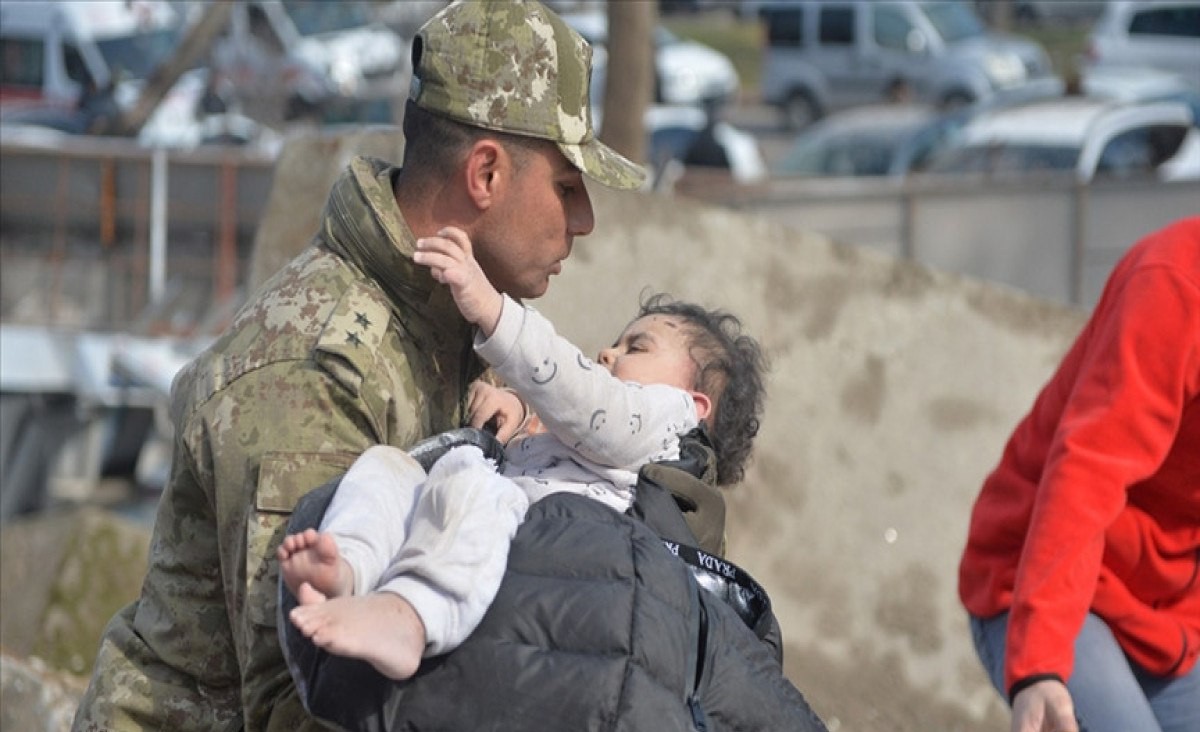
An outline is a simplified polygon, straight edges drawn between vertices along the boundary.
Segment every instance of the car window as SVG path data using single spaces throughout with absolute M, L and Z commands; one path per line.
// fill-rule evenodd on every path
M 40 89 L 43 83 L 44 65 L 44 43 L 37 39 L 9 38 L 0 38 L 0 84 L 7 86 Z
M 782 8 L 765 10 L 763 15 L 767 26 L 767 35 L 768 45 L 775 46 L 795 47 L 803 45 L 803 24 L 804 16 L 802 8 L 796 7 L 794 8 Z
M 862 176 L 885 175 L 889 172 L 894 155 L 903 133 L 884 131 L 877 134 L 844 134 L 835 126 L 822 126 L 802 135 L 774 170 L 780 175 L 817 175 Z
M 965 123 L 966 115 L 962 113 L 946 116 L 931 124 L 925 126 L 907 142 L 897 154 L 897 164 L 904 166 L 908 171 L 919 172 L 927 168 L 940 152 L 951 144 Z
M 908 51 L 908 36 L 913 27 L 900 8 L 882 5 L 874 7 L 873 28 L 874 40 L 880 47 L 904 51 Z
M 114 79 L 145 79 L 163 62 L 174 54 L 180 39 L 179 29 L 173 27 L 99 40 L 96 44 Z
M 1177 152 L 1187 128 L 1174 125 L 1157 125 L 1129 130 L 1114 137 L 1104 148 L 1097 164 L 1096 177 L 1124 178 L 1149 175 Z
M 984 35 L 985 31 L 984 27 L 978 16 L 967 6 L 960 2 L 930 2 L 921 4 L 921 9 L 941 37 L 948 42 L 954 42 Z
M 1023 144 L 1004 145 L 993 144 L 989 145 L 975 145 L 955 149 L 934 160 L 928 168 L 930 172 L 947 173 L 979 173 L 991 175 L 1016 175 L 1049 171 L 1070 171 L 1074 169 L 1081 151 L 1078 147 Z
M 306 36 L 361 27 L 370 24 L 370 18 L 366 8 L 357 2 L 334 2 L 310 0 L 284 0 L 284 7 L 300 34 Z
M 1146 173 L 1151 170 L 1151 154 L 1144 129 L 1128 131 L 1117 136 L 1107 144 L 1102 152 L 1097 165 L 1096 177 L 1124 178 Z
M 824 45 L 854 45 L 854 9 L 850 7 L 834 6 L 830 7 L 821 7 L 818 24 L 819 42 Z
M 1143 10 L 1133 14 L 1129 30 L 1130 35 L 1157 36 L 1171 36 L 1189 38 L 1200 38 L 1200 5 L 1190 7 L 1166 7 Z
M 888 173 L 894 147 L 886 140 L 860 139 L 850 140 L 844 146 L 830 151 L 827 171 L 833 175 L 881 176 Z
M 263 50 L 274 55 L 282 54 L 285 48 L 284 43 L 272 25 L 264 9 L 256 4 L 248 6 L 248 26 L 250 35 L 262 45 Z
M 82 84 L 88 80 L 90 76 L 82 56 L 78 48 L 72 44 L 63 44 L 64 58 L 64 66 L 67 76 L 73 81 Z

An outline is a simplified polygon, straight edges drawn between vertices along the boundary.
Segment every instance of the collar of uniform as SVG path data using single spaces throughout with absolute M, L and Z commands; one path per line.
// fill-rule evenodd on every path
M 331 247 L 358 266 L 384 289 L 392 305 L 393 312 L 408 332 L 428 332 L 431 324 L 438 326 L 433 330 L 448 336 L 452 334 L 470 340 L 472 329 L 459 312 L 447 287 L 435 282 L 427 268 L 414 262 L 415 238 L 396 204 L 392 184 L 397 168 L 382 160 L 361 156 L 353 159 L 331 192 L 325 218 L 324 233 Z

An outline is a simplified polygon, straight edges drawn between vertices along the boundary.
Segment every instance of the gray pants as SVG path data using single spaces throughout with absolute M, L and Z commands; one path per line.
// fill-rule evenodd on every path
M 1075 644 L 1074 670 L 1067 684 L 1074 703 L 1081 732 L 1200 732 L 1200 664 L 1195 665 L 1187 675 L 1177 678 L 1156 677 L 1146 672 L 1124 654 L 1106 623 L 1096 615 L 1089 613 Z M 1008 612 L 986 620 L 970 617 L 976 651 L 995 688 L 1007 699 L 1007 691 L 1004 687 L 1004 663 Z

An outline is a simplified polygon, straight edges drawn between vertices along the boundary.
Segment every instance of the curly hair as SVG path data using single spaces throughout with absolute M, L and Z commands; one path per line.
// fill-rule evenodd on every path
M 637 318 L 657 314 L 673 316 L 683 320 L 690 343 L 691 355 L 697 367 L 695 388 L 713 400 L 713 413 L 709 416 L 707 426 L 717 459 L 717 484 L 733 485 L 742 479 L 759 428 L 764 399 L 764 375 L 769 365 L 758 341 L 742 332 L 742 323 L 737 317 L 724 311 L 707 309 L 697 304 L 675 300 L 664 292 L 643 297 Z

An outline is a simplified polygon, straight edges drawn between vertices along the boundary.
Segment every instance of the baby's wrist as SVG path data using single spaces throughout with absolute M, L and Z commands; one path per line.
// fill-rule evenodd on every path
M 491 303 L 485 307 L 484 311 L 476 324 L 485 338 L 490 338 L 495 331 L 503 312 L 504 304 L 504 295 L 493 289 L 490 295 L 484 299 Z

